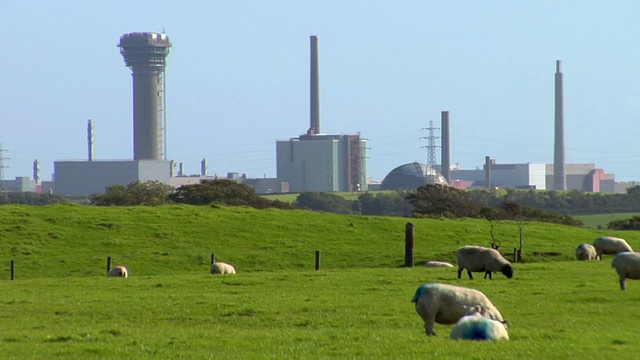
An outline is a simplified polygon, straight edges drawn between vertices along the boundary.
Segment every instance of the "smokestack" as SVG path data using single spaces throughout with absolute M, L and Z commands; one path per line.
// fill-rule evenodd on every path
M 556 61 L 555 86 L 555 133 L 554 152 L 554 164 L 553 187 L 554 190 L 566 190 L 565 159 L 564 134 L 564 113 L 563 90 L 563 83 L 562 62 L 559 60 Z
M 94 157 L 94 132 L 93 121 L 90 119 L 88 120 L 87 129 L 88 152 L 88 161 L 93 161 Z
M 203 158 L 201 162 L 201 175 L 206 177 L 208 168 L 207 160 Z
M 178 176 L 181 177 L 185 176 L 184 173 L 184 169 L 183 164 L 181 161 L 179 164 Z
M 164 90 L 164 75 L 166 64 L 166 60 L 171 44 L 168 37 L 163 33 L 147 32 L 123 34 L 118 45 L 127 67 L 132 69 L 133 86 L 134 160 L 162 160 L 166 157 L 164 153 L 165 135 L 164 107 L 165 103 Z
M 308 132 L 310 134 L 318 134 L 321 132 L 320 125 L 320 106 L 319 83 L 318 49 L 318 37 L 314 35 L 315 36 L 310 36 L 310 89 L 310 128 Z
M 40 184 L 41 183 L 40 172 L 40 165 L 39 160 L 35 159 L 33 163 L 33 178 L 36 184 Z
M 441 111 L 441 127 L 442 131 L 441 146 L 441 173 L 446 180 L 449 185 L 451 180 L 450 175 L 450 139 L 449 116 L 449 111 Z
M 492 182 L 491 175 L 491 160 L 489 156 L 485 156 L 485 175 L 486 189 L 491 189 L 492 187 L 491 180 Z

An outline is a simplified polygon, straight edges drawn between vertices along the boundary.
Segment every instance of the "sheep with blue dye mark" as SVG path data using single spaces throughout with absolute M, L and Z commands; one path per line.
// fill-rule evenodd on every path
M 610 255 L 615 255 L 622 252 L 633 252 L 631 246 L 622 238 L 606 236 L 602 236 L 595 239 L 592 245 L 595 247 L 597 259 L 601 260 L 603 254 Z
M 447 262 L 439 261 L 428 261 L 425 265 L 425 267 L 433 268 L 444 267 L 454 267 L 453 265 Z
M 614 257 L 612 263 L 612 267 L 615 269 L 619 276 L 619 281 L 621 290 L 626 290 L 626 279 L 640 279 L 640 253 L 632 252 L 621 252 Z
M 586 243 L 581 243 L 576 249 L 576 256 L 577 260 L 595 260 L 597 255 L 597 253 L 595 247 L 591 245 Z
M 480 246 L 463 246 L 458 249 L 456 253 L 458 268 L 458 279 L 460 279 L 464 269 L 466 269 L 470 279 L 473 279 L 472 272 L 484 272 L 485 274 L 484 278 L 492 279 L 492 272 L 500 272 L 508 278 L 512 278 L 514 273 L 511 263 L 504 258 L 497 249 L 488 248 Z
M 214 262 L 211 267 L 211 274 L 236 274 L 236 270 L 235 269 L 232 265 L 222 262 Z
M 425 326 L 426 335 L 431 336 L 435 336 L 434 327 L 435 323 L 446 325 L 454 324 L 467 313 L 467 308 L 475 306 L 481 306 L 482 310 L 482 314 L 489 318 L 499 321 L 503 321 L 502 315 L 485 294 L 479 291 L 474 289 L 451 285 L 438 283 L 428 283 L 421 286 L 417 289 L 412 301 L 415 305 L 415 309 L 424 322 Z
M 482 306 L 479 305 L 469 308 L 466 314 L 461 318 L 458 321 L 450 333 L 450 338 L 456 340 L 475 340 L 484 341 L 509 340 L 509 336 L 507 330 L 506 323 L 501 321 L 494 320 L 483 315 L 483 311 Z
M 107 276 L 108 277 L 121 277 L 128 278 L 129 276 L 129 272 L 127 267 L 125 266 L 116 266 L 108 271 Z

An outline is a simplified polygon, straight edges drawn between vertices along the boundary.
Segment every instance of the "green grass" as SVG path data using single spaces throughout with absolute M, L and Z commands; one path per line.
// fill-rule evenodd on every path
M 429 260 L 455 261 L 454 251 L 463 244 L 489 244 L 489 224 L 483 220 L 446 220 L 348 216 L 296 211 L 181 206 L 105 208 L 71 205 L 59 205 L 42 207 L 0 206 L 0 359 L 64 358 L 105 359 L 321 358 L 450 359 L 466 358 L 495 359 L 635 358 L 639 354 L 637 304 L 640 299 L 640 282 L 628 281 L 628 290 L 621 292 L 609 256 L 604 261 L 578 262 L 573 260 L 576 246 L 603 233 L 623 237 L 634 247 L 640 247 L 640 232 L 609 232 L 537 223 L 525 226 L 525 264 L 515 264 L 515 277 L 509 280 L 497 273 L 492 280 L 457 278 L 455 269 L 428 269 L 420 265 Z M 455 342 L 447 339 L 451 326 L 436 325 L 437 338 L 425 337 L 423 324 L 410 301 L 417 287 L 426 282 L 441 282 L 477 288 L 489 296 L 509 322 L 510 341 L 501 343 Z M 415 268 L 403 268 L 405 224 L 410 220 L 416 227 Z M 238 275 L 214 276 L 208 274 L 211 252 L 220 260 L 235 264 Z M 517 246 L 517 226 L 505 223 L 496 229 L 504 251 Z M 130 279 L 105 278 L 107 255 L 130 268 Z M 322 250 L 322 269 L 314 272 L 314 250 Z M 9 260 L 16 260 L 16 281 L 9 281 Z
M 617 213 L 613 214 L 608 214 L 586 215 L 582 215 L 572 216 L 584 222 L 584 226 L 591 228 L 597 228 L 600 226 L 606 229 L 609 222 L 617 220 L 632 218 L 634 216 L 640 216 L 640 213 Z

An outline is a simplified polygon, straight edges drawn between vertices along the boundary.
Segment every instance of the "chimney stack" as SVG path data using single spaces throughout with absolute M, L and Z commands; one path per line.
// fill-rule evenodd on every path
M 310 134 L 318 134 L 321 132 L 320 125 L 320 106 L 319 83 L 318 49 L 318 37 L 314 35 L 310 37 L 310 112 L 310 128 L 308 132 Z
M 565 161 L 564 132 L 564 112 L 563 89 L 563 83 L 562 62 L 559 60 L 556 61 L 555 86 L 555 127 L 554 158 L 553 190 L 566 190 Z
M 450 174 L 450 142 L 449 111 L 441 111 L 441 126 L 442 136 L 441 151 L 442 151 L 441 158 L 441 173 L 446 180 L 448 185 L 451 181 Z
M 88 152 L 88 160 L 89 162 L 93 161 L 94 157 L 93 146 L 94 148 L 94 132 L 93 121 L 90 119 L 88 120 L 87 129 Z

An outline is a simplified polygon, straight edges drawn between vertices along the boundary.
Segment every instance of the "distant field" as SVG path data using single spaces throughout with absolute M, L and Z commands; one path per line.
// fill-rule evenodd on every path
M 272 194 L 260 195 L 268 199 L 275 200 L 279 200 L 285 202 L 291 203 L 296 200 L 300 193 L 289 193 L 285 194 Z M 357 200 L 362 193 L 363 192 L 334 192 L 336 193 L 331 193 L 342 197 L 350 201 Z M 375 194 L 379 192 L 371 192 Z
M 609 222 L 616 220 L 626 219 L 630 218 L 634 216 L 640 216 L 640 213 L 618 213 L 614 214 L 606 214 L 590 215 L 586 215 L 572 216 L 582 221 L 586 227 L 597 229 L 599 225 L 606 229 Z

